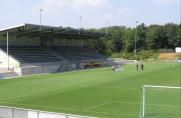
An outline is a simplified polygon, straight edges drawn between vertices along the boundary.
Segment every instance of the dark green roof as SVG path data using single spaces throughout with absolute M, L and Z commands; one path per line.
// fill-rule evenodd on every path
M 0 34 L 5 35 L 7 31 L 10 35 L 21 36 L 28 36 L 34 38 L 32 37 L 37 37 L 42 39 L 45 38 L 65 38 L 82 39 L 96 39 L 102 37 L 103 37 L 107 34 L 103 33 L 92 32 L 87 30 L 81 29 L 76 29 L 68 27 L 65 28 L 61 27 L 45 26 L 41 25 L 43 26 L 32 24 L 25 24 L 21 25 L 5 29 L 1 30 L 0 29 Z

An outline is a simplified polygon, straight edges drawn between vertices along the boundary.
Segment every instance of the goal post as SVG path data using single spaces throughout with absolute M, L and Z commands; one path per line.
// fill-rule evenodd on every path
M 145 85 L 142 86 L 142 91 L 140 115 L 139 117 L 142 118 L 177 118 L 181 116 L 181 87 L 163 86 Z

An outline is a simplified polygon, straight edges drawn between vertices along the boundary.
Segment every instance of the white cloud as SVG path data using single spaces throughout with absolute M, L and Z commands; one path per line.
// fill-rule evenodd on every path
M 33 11 L 36 11 L 40 9 L 41 8 L 46 9 L 48 11 L 53 11 L 58 9 L 62 9 L 66 7 L 68 7 L 72 9 L 91 8 L 89 7 L 99 8 L 104 6 L 107 5 L 109 0 L 43 0 L 43 1 L 37 4 L 33 7 Z
M 132 15 L 133 15 L 134 11 L 131 9 L 127 7 L 124 6 L 118 10 L 118 15 L 125 17 Z
M 110 0 L 41 0 L 40 2 L 35 4 L 32 9 L 32 14 L 37 16 L 40 8 L 44 9 L 43 16 L 46 23 L 50 24 L 50 22 L 57 25 L 71 26 L 75 27 L 79 27 L 79 16 L 81 15 L 83 18 L 83 26 L 86 27 L 93 27 L 100 26 L 100 21 L 101 23 L 104 15 L 106 19 L 111 16 L 105 16 L 106 15 L 110 5 Z M 54 21 L 56 22 L 51 22 Z
M 44 9 L 43 16 L 43 24 L 47 25 L 64 26 L 68 26 L 76 28 L 79 28 L 79 16 L 82 16 L 82 26 L 85 28 L 97 27 L 101 27 L 105 26 L 105 22 L 109 20 L 109 25 L 122 25 L 133 26 L 135 25 L 135 21 L 137 20 L 141 22 L 147 22 L 152 21 L 153 17 L 154 16 L 150 17 L 147 13 L 145 15 L 145 7 L 143 8 L 139 8 L 130 6 L 129 4 L 125 4 L 109 0 L 39 0 L 38 3 L 34 4 L 33 8 L 32 9 L 32 17 L 35 19 L 33 20 L 39 22 L 39 9 L 42 8 Z M 159 8 L 167 7 L 167 5 L 172 5 L 178 2 L 180 0 L 150 0 L 154 5 L 155 6 L 159 6 Z M 148 14 L 152 14 L 153 13 L 148 10 Z M 154 19 L 159 19 L 160 15 L 159 15 Z
M 116 15 L 120 17 L 122 18 L 120 19 L 126 20 L 135 19 L 139 20 L 138 19 L 141 14 L 139 10 L 130 8 L 131 7 L 123 6 L 117 10 L 117 14 Z
M 43 8 L 45 10 L 44 14 L 44 18 L 46 22 L 50 21 L 49 23 L 56 18 L 56 21 L 52 23 L 54 24 L 68 26 L 79 27 L 79 18 L 80 14 L 83 18 L 82 19 L 82 26 L 85 28 L 97 27 L 101 27 L 105 26 L 105 22 L 108 21 L 110 26 L 114 24 L 122 24 L 122 26 L 125 21 L 127 22 L 131 19 L 135 19 L 139 14 L 139 12 L 138 11 L 127 6 L 121 6 L 117 8 L 114 8 L 111 3 L 110 0 L 43 0 L 43 2 L 36 4 L 33 8 L 34 14 L 37 14 L 40 8 Z
M 179 0 L 152 0 L 153 3 L 161 5 L 167 5 L 178 4 L 179 2 Z
M 42 2 L 40 2 L 34 5 L 33 7 L 33 11 L 35 12 L 39 10 L 41 8 L 46 9 L 46 11 L 51 11 L 55 9 L 56 8 L 60 7 L 60 8 L 64 5 L 66 5 L 66 0 L 45 0 Z
M 108 1 L 106 0 L 69 0 L 73 2 L 71 2 L 72 6 L 79 7 L 88 7 L 86 6 L 91 7 L 100 7 L 106 5 Z

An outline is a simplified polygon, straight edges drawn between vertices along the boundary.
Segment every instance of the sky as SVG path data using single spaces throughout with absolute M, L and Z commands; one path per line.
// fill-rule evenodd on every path
M 154 24 L 158 24 L 162 25 L 166 23 L 170 22 L 178 24 L 180 23 L 181 7 L 181 0 L 0 0 L 0 29 L 1 29 L 26 23 L 36 24 L 40 24 L 40 9 L 43 9 L 42 14 L 42 25 L 54 26 L 58 26 L 78 28 L 80 27 L 80 15 L 81 17 L 81 27 L 86 29 L 87 28 L 97 28 L 109 26 L 122 25 L 129 27 L 134 27 L 137 25 L 136 22 L 140 23 L 144 22 L 147 25 Z

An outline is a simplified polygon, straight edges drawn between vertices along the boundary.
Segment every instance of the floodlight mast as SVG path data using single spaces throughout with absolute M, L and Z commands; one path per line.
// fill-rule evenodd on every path
M 136 56 L 137 50 L 136 52 L 137 47 L 137 43 L 136 45 L 137 39 L 137 24 L 140 22 L 136 21 L 135 24 L 136 22 L 136 27 L 135 40 L 135 58 L 136 60 Z
M 41 24 L 42 26 L 42 13 L 43 9 L 40 9 L 40 31 L 42 28 Z
M 7 31 L 7 65 L 8 67 L 7 67 L 9 71 L 9 34 Z
M 110 22 L 106 21 L 106 38 L 108 35 L 108 23 Z
M 79 35 L 81 33 L 82 23 L 82 17 L 81 15 L 79 21 L 80 19 L 79 23 L 80 21 L 79 28 Z
M 180 25 L 181 23 L 181 14 L 180 16 Z M 181 6 L 180 8 L 180 15 L 181 13 Z M 180 1 L 180 7 L 181 5 L 181 0 Z

